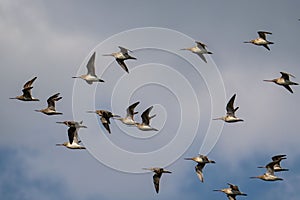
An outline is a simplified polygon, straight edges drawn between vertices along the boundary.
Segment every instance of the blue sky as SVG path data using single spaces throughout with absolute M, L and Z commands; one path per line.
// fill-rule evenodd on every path
M 0 194 L 3 199 L 103 199 L 107 200 L 128 199 L 226 199 L 225 195 L 211 190 L 226 187 L 227 181 L 236 184 L 249 196 L 238 199 L 299 199 L 300 180 L 298 132 L 300 89 L 295 85 L 293 95 L 282 87 L 261 80 L 279 77 L 281 70 L 296 75 L 295 82 L 300 82 L 298 37 L 300 32 L 299 11 L 300 2 L 296 1 L 227 1 L 223 3 L 215 1 L 206 2 L 194 1 L 33 1 L 13 1 L 5 0 L 0 2 L 0 20 L 1 40 L 0 54 L 3 73 L 1 73 L 2 137 L 0 144 Z M 84 111 L 103 108 L 112 110 L 123 116 L 127 105 L 136 101 L 141 101 L 137 109 L 140 113 L 148 107 L 154 105 L 152 113 L 157 115 L 152 121 L 153 126 L 161 130 L 157 133 L 144 133 L 113 120 L 111 127 L 113 133 L 109 136 L 100 125 L 97 117 Z M 74 118 L 83 121 L 89 128 L 79 132 L 87 151 L 77 151 L 56 147 L 56 143 L 67 141 L 66 128 L 55 121 L 70 120 Z M 291 171 L 277 174 L 285 181 L 271 183 L 249 179 L 250 176 L 264 174 L 263 170 L 256 167 L 267 163 L 274 154 L 288 154 L 282 165 Z M 80 79 L 75 81 L 71 77 L 85 72 L 85 66 L 92 51 L 96 51 L 96 73 L 107 82 L 90 86 Z M 240 107 L 236 114 L 246 122 L 234 124 L 224 124 L 210 119 L 224 115 L 226 102 L 235 92 L 237 95 L 235 105 Z M 194 163 L 182 160 L 200 152 L 208 154 L 217 164 L 204 167 L 205 183 L 200 183 L 194 172 Z M 135 61 L 126 61 L 131 74 L 126 74 L 112 59 L 100 55 L 117 51 L 119 45 L 133 50 L 132 55 L 139 58 Z M 152 182 L 152 173 L 142 173 L 141 167 L 153 167 L 161 164 L 174 173 L 162 176 L 160 195 L 155 193 Z M 65 115 L 49 117 L 33 111 L 46 106 L 46 98 L 59 91 L 64 98 L 57 103 L 57 109 Z M 20 94 L 22 85 L 34 76 L 38 77 L 33 86 L 33 96 L 39 98 L 41 102 L 21 102 L 8 99 Z M 206 64 L 195 55 L 178 49 L 194 46 L 194 39 L 204 42 L 213 53 Z M 259 30 L 273 32 L 267 38 L 274 43 L 268 52 L 265 48 L 242 42 L 256 38 Z M 109 145 L 124 150 L 119 154 L 109 149 Z

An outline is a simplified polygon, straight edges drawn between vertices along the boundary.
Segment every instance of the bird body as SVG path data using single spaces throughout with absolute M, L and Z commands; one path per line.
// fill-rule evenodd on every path
M 243 42 L 246 43 L 251 43 L 255 45 L 262 46 L 269 50 L 271 49 L 267 46 L 270 44 L 274 44 L 274 43 L 267 40 L 266 37 L 267 34 L 272 34 L 271 32 L 261 31 L 256 32 L 258 33 L 259 37 L 255 39 L 248 41 Z
M 184 48 L 180 50 L 185 50 L 192 51 L 190 52 L 197 54 L 206 64 L 207 62 L 207 61 L 203 54 L 212 54 L 212 52 L 210 52 L 206 49 L 206 45 L 205 44 L 198 41 L 195 41 L 196 45 L 196 46 L 188 48 Z
M 222 120 L 228 123 L 233 123 L 243 121 L 245 120 L 239 118 L 235 116 L 235 112 L 240 108 L 238 107 L 234 108 L 234 102 L 236 95 L 235 93 L 231 98 L 227 104 L 226 109 L 227 113 L 226 116 L 221 117 L 213 119 L 216 120 Z
M 274 162 L 275 160 L 275 163 L 273 167 L 274 172 L 287 171 L 289 171 L 289 169 L 282 168 L 280 164 L 281 161 L 288 158 L 286 158 L 286 155 L 285 155 L 276 155 L 272 157 L 272 161 Z M 261 166 L 257 168 L 266 168 L 269 166 L 267 165 L 265 166 Z
M 153 172 L 154 172 L 153 179 L 153 181 L 156 193 L 159 193 L 159 190 L 160 186 L 159 188 L 160 179 L 163 173 L 173 173 L 170 171 L 166 170 L 162 168 L 142 168 L 145 170 L 149 170 Z
M 119 46 L 120 50 L 119 52 L 115 52 L 110 54 L 105 54 L 102 56 L 113 56 L 116 60 L 117 62 L 122 68 L 123 69 L 128 73 L 129 73 L 128 67 L 126 65 L 124 61 L 129 59 L 133 59 L 136 60 L 136 58 L 129 55 L 128 52 L 128 51 L 132 52 L 130 50 L 123 47 Z
M 274 166 L 279 164 L 280 160 L 277 160 L 273 161 L 269 163 L 264 167 L 267 168 L 267 171 L 262 175 L 251 177 L 249 178 L 255 178 L 260 179 L 266 181 L 274 181 L 283 180 L 282 178 L 278 177 L 274 174 Z
M 69 121 L 64 121 L 62 122 L 58 122 L 56 123 L 64 124 L 69 127 L 68 130 L 68 135 L 69 141 L 61 144 L 56 144 L 56 146 L 64 146 L 70 149 L 85 149 L 85 147 L 81 145 L 80 146 L 80 141 L 78 139 L 78 132 L 79 128 L 87 128 L 86 126 L 82 125 L 82 120 L 81 122 Z
M 229 185 L 229 188 L 226 188 L 214 190 L 212 191 L 217 191 L 225 193 L 228 196 L 230 196 L 234 198 L 238 195 L 245 196 L 247 196 L 247 194 L 240 191 L 238 186 L 230 183 L 226 183 Z
M 83 121 L 78 122 L 76 121 L 64 121 L 60 122 L 57 122 L 55 123 L 64 124 L 69 127 L 82 128 L 88 128 L 86 126 L 82 125 L 83 123 Z
M 136 124 L 136 121 L 134 119 L 134 115 L 138 113 L 139 112 L 134 112 L 135 107 L 141 102 L 136 102 L 134 103 L 127 108 L 126 113 L 127 111 L 126 117 L 123 118 L 119 117 L 121 118 L 116 118 L 116 119 L 121 121 L 124 124 L 131 126 Z
M 50 115 L 61 115 L 64 113 L 58 112 L 56 111 L 55 106 L 55 102 L 60 100 L 61 99 L 63 98 L 58 96 L 61 94 L 59 93 L 57 93 L 51 96 L 47 99 L 48 107 L 44 109 L 39 110 L 35 110 L 35 111 L 45 113 L 43 114 Z
M 110 123 L 110 118 L 121 117 L 118 115 L 116 115 L 109 111 L 105 110 L 97 110 L 95 111 L 86 111 L 89 113 L 95 113 L 100 116 L 100 120 L 105 129 L 107 130 L 109 134 L 111 134 L 110 125 L 109 127 Z
M 149 116 L 150 111 L 152 110 L 153 106 L 150 107 L 143 112 L 141 116 L 142 120 L 142 123 L 137 123 L 136 121 L 135 125 L 137 128 L 143 131 L 158 131 L 157 129 L 150 126 L 150 120 L 156 116 L 157 115 Z
M 10 98 L 11 99 L 17 99 L 23 101 L 39 101 L 39 99 L 32 97 L 31 90 L 33 88 L 32 86 L 33 82 L 38 78 L 36 77 L 34 77 L 34 78 L 28 81 L 24 84 L 22 92 L 24 93 L 22 95 Z
M 238 186 L 236 185 L 230 184 L 232 183 L 227 183 L 229 186 L 229 188 L 225 188 L 217 190 L 212 190 L 215 191 L 222 192 L 226 194 L 227 198 L 230 200 L 236 200 L 236 198 L 235 197 L 239 195 L 243 196 L 247 196 L 248 195 L 240 191 Z
M 284 72 L 279 72 L 281 73 L 281 77 L 275 79 L 269 80 L 265 80 L 263 81 L 269 82 L 273 82 L 277 84 L 278 85 L 285 87 L 289 92 L 293 93 L 293 91 L 290 86 L 291 85 L 299 85 L 298 83 L 290 81 L 289 77 L 291 77 L 295 78 L 296 77 L 291 74 Z
M 87 74 L 71 77 L 74 78 L 80 78 L 84 80 L 89 84 L 91 84 L 95 82 L 103 82 L 105 81 L 97 77 L 96 73 L 95 72 L 95 59 L 96 53 L 95 51 L 89 60 L 87 66 L 86 66 L 88 71 Z
M 185 160 L 192 160 L 198 163 L 197 164 L 195 167 L 195 170 L 198 177 L 201 182 L 204 182 L 203 171 L 204 166 L 208 163 L 215 163 L 215 161 L 211 160 L 208 159 L 208 157 L 200 154 L 198 156 L 189 158 L 185 158 Z

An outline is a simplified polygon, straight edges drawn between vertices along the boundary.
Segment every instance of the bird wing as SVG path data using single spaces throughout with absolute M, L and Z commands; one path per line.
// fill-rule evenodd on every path
M 153 181 L 156 192 L 159 193 L 159 186 L 160 178 L 162 174 L 161 173 L 159 174 L 155 173 L 153 176 Z
M 234 106 L 234 102 L 235 100 L 236 94 L 234 94 L 229 101 L 226 107 L 227 115 L 234 116 L 235 112 Z
M 290 76 L 294 78 L 295 78 L 295 76 L 291 74 L 284 72 L 280 72 L 282 76 L 280 77 L 286 80 L 290 80 L 289 79 Z
M 279 160 L 287 156 L 285 155 L 276 155 L 272 157 L 273 162 L 274 161 Z
M 34 77 L 34 78 L 26 82 L 23 87 L 25 89 L 30 87 L 33 88 L 31 87 L 33 83 L 37 78 L 38 77 Z
M 267 44 L 264 44 L 263 46 L 270 51 L 270 49 Z
M 198 52 L 200 53 L 196 53 L 206 64 L 207 62 L 207 61 L 205 57 L 202 53 Z
M 235 195 L 227 195 L 227 198 L 230 200 L 236 200 Z
M 284 87 L 292 93 L 293 93 L 293 91 L 289 85 L 281 85 Z
M 256 32 L 258 33 L 259 37 L 265 40 L 266 40 L 266 34 L 273 34 L 271 32 L 261 31 Z
M 206 163 L 199 163 L 195 166 L 195 170 L 198 177 L 201 182 L 204 182 L 204 179 L 202 169 L 204 168 L 205 164 Z
M 95 57 L 96 53 L 95 51 L 89 60 L 87 64 L 87 70 L 88 70 L 87 74 L 89 74 L 93 76 L 96 76 L 95 71 Z
M 31 91 L 32 87 L 33 89 L 32 85 L 33 83 L 37 78 L 38 77 L 34 77 L 34 78 L 28 81 L 24 84 L 22 92 L 23 92 L 23 96 L 26 98 L 30 99 L 32 98 Z
M 102 115 L 100 119 L 102 124 L 108 132 L 109 133 L 111 133 L 109 125 L 110 121 L 109 123 L 109 118 L 105 117 L 107 116 Z
M 123 47 L 119 46 L 121 53 L 126 54 L 128 53 L 128 49 L 127 49 Z
M 30 99 L 32 98 L 31 91 L 31 89 L 34 87 L 27 87 L 22 90 L 23 94 L 24 97 Z
M 273 175 L 274 175 L 274 165 L 279 163 L 279 160 L 275 161 L 273 161 L 267 164 L 266 166 L 267 170 L 266 174 Z
M 140 102 L 136 102 L 132 104 L 127 108 L 126 112 L 127 110 L 127 116 L 130 116 L 132 119 L 135 113 L 136 114 L 139 112 L 134 112 L 134 110 L 136 107 Z
M 230 183 L 226 183 L 230 186 L 231 189 L 235 191 L 239 191 L 239 190 L 238 186 Z
M 69 128 L 68 129 L 68 134 L 69 142 L 71 145 L 74 141 L 74 143 L 78 143 L 78 139 L 77 130 L 75 127 L 71 127 Z
M 116 59 L 116 60 L 118 63 L 122 68 L 123 69 L 128 73 L 129 73 L 129 71 L 123 59 Z
M 48 107 L 48 108 L 52 108 L 51 109 L 55 110 L 55 101 L 57 101 L 61 99 L 63 97 L 59 97 L 60 93 L 58 93 L 53 95 L 47 99 Z
M 195 43 L 196 43 L 198 48 L 203 49 L 207 48 L 206 47 L 206 45 L 205 44 L 198 41 L 195 41 Z
M 207 156 L 203 155 L 200 154 L 199 156 L 202 160 L 204 163 L 209 163 L 209 160 Z
M 141 116 L 142 120 L 142 124 L 143 123 L 147 125 L 149 125 L 150 121 L 149 114 L 153 107 L 152 105 L 151 107 L 150 107 L 143 112 Z

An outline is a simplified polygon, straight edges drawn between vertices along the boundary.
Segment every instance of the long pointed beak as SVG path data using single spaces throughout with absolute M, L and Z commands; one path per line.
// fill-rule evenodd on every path
M 251 179 L 255 179 L 260 177 L 255 176 L 257 177 L 250 177 Z
M 181 48 L 183 49 L 179 49 L 182 50 L 188 50 L 188 48 Z
M 56 144 L 56 146 L 65 146 L 62 144 Z
M 217 118 L 212 119 L 214 120 L 223 120 L 223 118 L 221 117 Z
M 173 173 L 171 171 L 165 170 L 164 169 L 163 173 Z
M 41 112 L 41 110 L 35 110 L 33 111 L 40 112 Z
M 113 56 L 113 54 L 104 54 L 101 56 Z
M 15 97 L 11 97 L 8 99 L 18 99 Z
M 88 113 L 97 113 L 94 111 L 85 111 Z
M 81 77 L 74 76 L 71 78 L 79 78 Z
M 245 41 L 242 43 L 252 43 L 249 41 Z
M 64 122 L 55 122 L 59 124 L 64 124 Z
M 218 189 L 216 189 L 212 191 L 222 192 L 222 190 Z
M 268 82 L 273 82 L 273 80 L 262 80 Z
M 193 160 L 193 158 L 183 158 L 186 160 Z

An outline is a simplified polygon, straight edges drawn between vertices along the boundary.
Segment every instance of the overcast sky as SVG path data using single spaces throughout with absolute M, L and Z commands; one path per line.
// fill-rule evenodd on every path
M 297 76 L 292 81 L 300 82 L 299 53 L 299 40 L 300 28 L 299 1 L 228 1 L 222 4 L 216 1 L 109 1 L 19 1 L 1 0 L 0 5 L 0 56 L 2 71 L 1 76 L 1 116 L 2 138 L 0 142 L 0 196 L 4 199 L 28 199 L 32 200 L 49 199 L 102 199 L 107 200 L 124 199 L 128 200 L 149 199 L 226 199 L 225 195 L 211 190 L 225 188 L 227 182 L 236 184 L 249 196 L 237 199 L 298 200 L 300 187 L 299 112 L 300 88 L 293 85 L 294 95 L 282 87 L 262 80 L 280 77 L 280 70 Z M 112 134 L 108 135 L 96 115 L 86 113 L 87 110 L 106 109 L 123 116 L 128 105 L 140 100 L 137 110 L 136 120 L 140 122 L 140 113 L 154 104 L 151 114 L 158 114 L 151 122 L 152 126 L 158 128 L 159 132 L 142 132 L 133 127 L 127 127 L 116 120 L 111 123 Z M 83 121 L 89 128 L 79 131 L 79 135 L 87 150 L 71 150 L 54 145 L 67 141 L 67 128 L 54 122 L 74 119 Z M 287 154 L 287 159 L 280 164 L 291 171 L 278 173 L 284 180 L 280 182 L 267 182 L 249 179 L 249 177 L 263 174 L 264 170 L 256 167 L 268 163 L 275 154 Z M 106 82 L 90 85 L 82 80 L 75 80 L 70 77 L 86 73 L 86 62 L 96 50 L 96 74 Z M 236 93 L 235 106 L 240 107 L 236 115 L 246 121 L 228 125 L 211 119 L 225 115 L 226 102 Z M 183 160 L 199 153 L 206 154 L 217 163 L 204 167 L 204 183 L 200 182 L 194 172 L 195 163 Z M 101 55 L 118 51 L 118 46 L 123 46 L 132 50 L 131 55 L 138 59 L 126 61 L 130 74 L 126 73 L 113 59 Z M 63 112 L 63 116 L 48 116 L 33 111 L 46 107 L 46 98 L 58 92 L 64 97 L 56 105 L 57 110 Z M 23 84 L 34 76 L 38 77 L 33 86 L 32 93 L 40 102 L 24 102 L 8 99 L 21 94 Z M 162 175 L 160 194 L 155 193 L 152 181 L 152 173 L 143 173 L 142 167 L 164 167 L 174 173 Z M 209 63 L 204 63 L 198 56 L 179 49 L 195 46 L 194 40 L 203 42 L 213 54 L 206 57 Z M 269 50 L 242 42 L 256 38 L 259 30 L 273 32 L 266 38 L 274 43 Z

